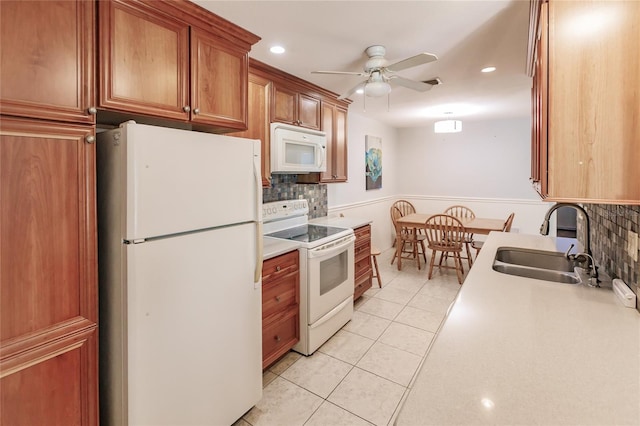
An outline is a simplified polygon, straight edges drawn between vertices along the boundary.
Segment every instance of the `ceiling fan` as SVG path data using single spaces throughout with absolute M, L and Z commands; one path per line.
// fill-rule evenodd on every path
M 401 86 L 414 90 L 422 92 L 429 90 L 434 85 L 441 84 L 440 78 L 436 78 L 425 81 L 417 81 L 398 76 L 396 72 L 409 68 L 429 63 L 438 60 L 437 56 L 429 53 L 422 53 L 388 65 L 387 61 L 384 57 L 386 50 L 384 46 L 378 45 L 373 45 L 364 50 L 369 57 L 364 66 L 364 72 L 322 71 L 312 71 L 312 73 L 323 74 L 355 75 L 367 78 L 362 81 L 345 93 L 341 95 L 338 99 L 344 99 L 350 96 L 358 90 L 362 88 L 367 96 L 377 97 L 386 95 L 391 91 L 392 87 Z

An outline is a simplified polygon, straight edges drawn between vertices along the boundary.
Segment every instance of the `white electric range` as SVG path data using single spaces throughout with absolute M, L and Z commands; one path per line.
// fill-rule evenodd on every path
M 297 241 L 300 245 L 300 342 L 292 349 L 305 355 L 310 355 L 352 318 L 353 310 L 354 276 L 354 245 L 355 237 L 352 229 L 312 224 L 307 223 L 309 209 L 307 200 L 288 200 L 263 204 L 264 237 Z

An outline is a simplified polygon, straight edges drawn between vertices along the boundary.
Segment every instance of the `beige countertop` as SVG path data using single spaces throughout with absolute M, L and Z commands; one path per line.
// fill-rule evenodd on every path
M 263 259 L 266 260 L 293 250 L 297 250 L 300 246 L 299 242 L 292 241 L 276 238 L 264 236 L 263 239 Z
M 356 228 L 372 223 L 372 220 L 364 218 L 352 217 L 325 216 L 323 217 L 315 218 L 308 221 L 315 224 L 355 229 Z
M 496 250 L 499 246 L 513 246 L 557 251 L 555 238 L 521 234 L 492 232 L 489 236 L 476 262 L 467 277 L 420 370 L 416 376 L 395 424 L 401 426 L 469 424 L 515 425 L 571 425 L 640 424 L 640 315 L 637 310 L 624 307 L 610 288 L 592 288 L 585 285 L 558 284 L 498 273 L 491 268 Z

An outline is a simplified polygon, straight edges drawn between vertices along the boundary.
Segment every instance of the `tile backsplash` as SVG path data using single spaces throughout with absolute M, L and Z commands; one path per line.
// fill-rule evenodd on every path
M 299 199 L 303 198 L 307 200 L 309 205 L 309 218 L 313 218 L 326 216 L 328 211 L 327 188 L 327 184 L 302 184 L 296 183 L 297 175 L 285 174 L 273 174 L 270 188 L 263 188 L 263 203 L 284 200 Z
M 609 275 L 613 278 L 621 278 L 637 295 L 640 287 L 639 259 L 640 253 L 636 253 L 636 261 L 627 251 L 629 236 L 629 230 L 637 234 L 640 230 L 640 206 L 611 205 L 597 204 L 583 204 L 589 216 L 591 227 L 591 246 L 596 263 Z M 582 235 L 582 230 L 578 229 L 578 236 Z M 582 226 L 579 220 L 578 228 Z

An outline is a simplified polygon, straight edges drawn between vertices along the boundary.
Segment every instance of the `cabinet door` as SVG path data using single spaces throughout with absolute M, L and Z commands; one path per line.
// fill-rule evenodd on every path
M 269 187 L 271 182 L 270 161 L 270 112 L 272 83 L 268 80 L 262 77 L 253 74 L 249 74 L 248 91 L 248 127 L 246 131 L 229 134 L 232 136 L 242 137 L 252 139 L 258 139 L 261 141 L 262 183 L 262 187 Z
M 95 136 L 93 127 L 3 117 L 0 123 L 0 263 L 0 399 L 0 423 L 9 425 L 63 424 L 68 425 L 94 425 L 98 423 L 97 378 L 97 287 L 96 264 L 95 175 L 95 145 L 86 142 L 85 138 Z
M 86 1 L 0 1 L 0 108 L 2 114 L 83 123 L 95 123 L 95 115 L 88 113 L 90 107 L 95 107 L 94 94 L 94 3 Z
M 333 150 L 333 154 L 332 158 L 333 166 L 334 182 L 343 182 L 347 181 L 348 174 L 347 167 L 347 110 L 338 106 L 337 106 L 334 113 L 334 127 Z
M 549 3 L 549 74 L 548 185 L 549 199 L 594 202 L 612 202 L 618 204 L 640 204 L 640 142 L 640 112 L 638 92 L 640 77 L 640 24 L 640 1 L 615 2 L 583 0 L 578 2 L 553 1 Z M 601 21 L 599 26 L 583 26 L 577 32 L 575 22 L 577 17 L 599 17 Z M 610 21 L 602 21 L 602 17 L 609 17 Z
M 99 96 L 100 106 L 109 109 L 176 119 L 187 120 L 189 116 L 189 29 L 187 25 L 144 4 L 112 0 L 99 1 L 100 57 L 100 89 Z
M 334 179 L 333 162 L 332 158 L 334 153 L 334 116 L 335 106 L 324 102 L 322 104 L 322 129 L 326 134 L 327 141 L 326 152 L 327 167 L 325 172 L 320 173 L 320 182 L 330 182 Z
M 191 29 L 191 118 L 194 123 L 201 123 L 223 128 L 229 128 L 243 130 L 247 128 L 247 90 L 248 68 L 248 54 L 200 30 L 193 28 Z
M 302 93 L 298 94 L 298 125 L 311 129 L 320 130 L 321 126 L 320 116 L 321 117 L 320 109 L 321 103 L 319 99 L 310 96 Z
M 298 124 L 297 121 L 298 111 L 297 92 L 276 85 L 274 91 L 273 114 L 272 112 L 273 121 L 291 124 Z

